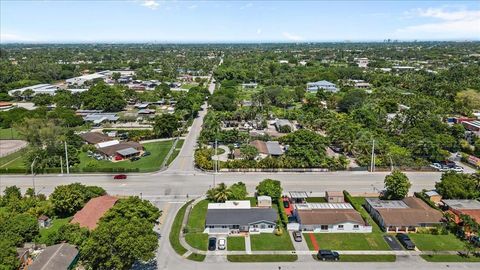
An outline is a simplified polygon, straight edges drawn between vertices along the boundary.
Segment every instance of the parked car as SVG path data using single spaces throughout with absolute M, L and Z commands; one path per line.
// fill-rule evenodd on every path
M 117 174 L 119 175 L 115 175 L 114 178 L 116 180 L 120 180 L 127 179 L 127 175 L 123 174 Z
M 292 234 L 293 237 L 296 242 L 302 242 L 302 233 L 299 231 L 293 231 Z
M 339 256 L 338 252 L 333 251 L 329 250 L 319 250 L 317 254 L 317 257 L 319 260 L 326 261 L 328 260 L 337 261 L 340 259 L 340 254 Z
M 151 154 L 151 152 L 147 151 L 145 151 L 142 155 L 143 157 L 148 156 L 152 155 Z
M 226 248 L 226 240 L 225 238 L 222 238 L 218 239 L 218 241 L 217 246 L 219 250 L 225 250 Z
M 464 169 L 464 168 L 460 166 L 456 166 L 456 167 L 451 169 L 451 170 L 456 172 L 463 173 Z
M 130 160 L 131 162 L 140 160 L 140 157 L 134 157 L 130 158 Z
M 399 234 L 396 235 L 396 236 L 400 243 L 408 250 L 413 250 L 415 249 L 415 245 L 411 240 L 408 235 L 401 233 Z
M 217 239 L 215 237 L 211 237 L 210 239 L 209 237 L 208 244 L 208 250 L 211 251 L 215 251 L 216 249 L 216 245 Z

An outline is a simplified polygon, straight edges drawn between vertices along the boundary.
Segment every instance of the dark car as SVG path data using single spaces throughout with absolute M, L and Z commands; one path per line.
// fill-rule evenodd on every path
M 211 237 L 210 239 L 209 237 L 208 246 L 208 250 L 211 251 L 215 251 L 216 249 L 216 245 L 217 239 L 215 237 Z
M 123 174 L 117 174 L 119 175 L 115 175 L 114 178 L 116 180 L 118 180 L 127 179 L 127 175 Z
M 293 237 L 296 242 L 302 242 L 302 233 L 299 231 L 293 231 L 292 234 Z
M 152 155 L 151 154 L 151 152 L 147 151 L 145 151 L 142 155 L 143 157 L 148 156 Z
M 140 160 L 140 157 L 134 157 L 130 158 L 130 160 L 131 162 Z
M 408 250 L 413 250 L 415 249 L 415 245 L 411 240 L 408 235 L 400 233 L 401 234 L 397 234 L 396 236 L 400 243 Z
M 319 250 L 317 254 L 317 258 L 320 260 L 325 261 L 329 260 L 334 261 L 338 261 L 340 258 L 339 254 L 337 252 L 329 250 Z

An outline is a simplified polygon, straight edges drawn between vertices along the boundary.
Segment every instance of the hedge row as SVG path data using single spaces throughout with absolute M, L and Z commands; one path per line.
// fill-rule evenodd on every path
M 277 201 L 278 210 L 279 214 L 279 220 L 283 226 L 285 229 L 288 223 L 288 218 L 286 214 L 285 209 L 284 207 L 282 198 L 278 198 Z
M 422 200 L 427 204 L 434 209 L 439 210 L 441 210 L 438 206 L 425 196 L 424 192 L 423 191 L 421 192 L 414 192 L 414 196 L 421 199 Z

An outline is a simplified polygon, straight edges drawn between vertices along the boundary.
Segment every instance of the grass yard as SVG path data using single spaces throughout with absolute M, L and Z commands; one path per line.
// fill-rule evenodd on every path
M 185 236 L 185 239 L 191 246 L 200 250 L 207 250 L 208 244 L 208 234 L 203 233 L 207 209 L 209 201 L 203 200 L 194 205 L 189 215 L 187 223 L 188 232 Z
M 287 231 L 284 231 L 283 235 L 278 236 L 272 233 L 250 234 L 251 242 L 251 246 L 252 250 L 258 251 L 281 250 L 294 250 L 294 248 Z
M 185 235 L 185 239 L 188 244 L 194 248 L 201 250 L 205 250 L 206 252 L 208 245 L 208 234 L 204 233 L 188 233 Z
M 340 255 L 340 262 L 395 262 L 396 260 L 396 256 L 394 255 Z M 319 261 L 318 257 L 316 255 L 312 255 L 315 260 Z
M 322 197 L 310 197 L 306 198 L 306 200 L 308 203 L 325 203 L 327 202 L 326 198 Z
M 206 255 L 194 253 L 191 254 L 186 258 L 193 261 L 201 262 L 205 260 Z
M 228 237 L 227 240 L 227 250 L 232 251 L 245 251 L 245 237 Z
M 128 160 L 119 162 L 114 162 L 103 160 L 99 161 L 89 157 L 83 152 L 79 154 L 80 164 L 78 164 L 76 168 L 80 169 L 80 170 L 88 167 L 95 168 L 117 168 L 134 169 L 138 168 L 140 172 L 148 172 L 158 170 L 173 144 L 173 139 L 168 141 L 164 141 L 148 143 L 144 144 L 145 149 L 151 153 L 151 156 L 142 157 L 140 160 L 132 162 Z
M 17 139 L 21 139 L 21 137 L 17 130 L 13 128 L 6 128 L 8 129 L 3 128 L 1 129 L 0 130 L 0 139 L 7 140 Z
M 181 244 L 179 239 L 180 235 L 183 218 L 185 214 L 186 209 L 191 202 L 192 204 L 192 200 L 181 207 L 178 211 L 176 215 L 172 225 L 171 230 L 169 237 L 169 241 L 173 249 L 181 256 L 187 252 L 187 251 Z
M 480 257 L 476 257 L 472 256 L 466 258 L 458 255 L 420 255 L 423 259 L 429 262 L 480 262 Z
M 297 260 L 298 259 L 297 255 L 227 255 L 227 260 L 230 262 L 293 262 Z
M 59 229 L 62 226 L 68 223 L 71 219 L 71 217 L 66 217 L 68 218 L 55 219 L 52 221 L 52 225 L 48 228 L 41 228 L 39 232 L 39 236 L 37 242 L 42 243 L 46 243 L 48 239 L 49 235 L 56 233 Z
M 445 251 L 443 250 L 449 251 L 464 250 L 465 246 L 463 242 L 457 238 L 453 234 L 443 235 L 421 234 L 409 234 L 410 237 L 419 250 L 424 251 Z
M 0 168 L 7 169 L 25 169 L 26 167 L 25 165 L 24 154 L 28 151 L 27 148 L 24 148 L 20 150 L 11 154 L 0 158 Z
M 345 250 L 390 250 L 387 244 L 383 239 L 382 234 L 374 233 L 313 233 L 314 236 L 318 244 L 320 249 Z M 304 237 L 310 250 L 314 250 L 309 234 L 305 232 Z
M 184 141 L 185 140 L 181 139 L 177 142 L 176 148 L 173 151 L 171 157 L 170 155 L 168 162 L 167 160 L 167 165 L 170 165 L 178 155 L 179 154 L 184 143 Z

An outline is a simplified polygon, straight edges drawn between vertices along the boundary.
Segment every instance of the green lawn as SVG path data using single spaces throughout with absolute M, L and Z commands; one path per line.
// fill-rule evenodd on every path
M 440 251 L 445 250 L 449 251 L 460 250 L 464 250 L 465 245 L 462 241 L 457 238 L 453 234 L 443 235 L 421 234 L 409 234 L 410 237 L 419 250 L 424 251 Z
M 327 202 L 326 198 L 322 197 L 309 197 L 305 200 L 309 203 L 325 203 Z
M 394 255 L 340 255 L 340 262 L 395 262 L 396 260 L 396 256 Z M 319 260 L 316 255 L 312 255 L 315 260 Z
M 266 251 L 273 250 L 294 250 L 294 248 L 287 231 L 283 231 L 285 232 L 280 236 L 276 236 L 275 234 L 271 233 L 252 234 L 250 237 L 251 239 L 251 244 L 252 250 Z
M 185 235 L 185 239 L 188 244 L 194 248 L 201 250 L 205 250 L 206 252 L 208 245 L 208 234 L 204 233 L 188 233 Z
M 0 139 L 6 140 L 17 139 L 21 139 L 21 137 L 17 130 L 13 128 L 9 128 L 5 129 L 3 128 L 1 129 L 0 130 Z
M 423 259 L 429 262 L 480 262 L 480 257 L 475 257 L 471 255 L 470 257 L 464 257 L 457 255 L 420 255 Z
M 208 242 L 208 234 L 203 233 L 204 229 L 206 214 L 209 201 L 205 200 L 202 200 L 195 205 L 192 209 L 189 215 L 187 223 L 188 232 L 185 236 L 185 239 L 191 246 L 200 250 L 207 250 Z
M 177 142 L 176 148 L 173 151 L 171 157 L 170 155 L 168 162 L 167 160 L 167 165 L 170 165 L 173 161 L 178 155 L 179 154 L 184 143 L 184 141 L 185 140 L 181 139 Z
M 293 262 L 297 260 L 298 259 L 297 255 L 227 255 L 227 260 L 231 262 Z
M 321 249 L 344 250 L 391 250 L 387 244 L 383 239 L 382 234 L 374 233 L 315 233 L 314 236 L 320 248 Z M 305 232 L 304 237 L 310 250 L 314 250 L 309 234 Z
M 227 249 L 230 251 L 244 251 L 245 249 L 245 238 L 243 237 L 228 237 L 227 242 Z
M 191 254 L 186 258 L 193 261 L 201 262 L 205 260 L 206 255 L 194 253 Z
M 25 165 L 24 154 L 28 151 L 27 148 L 24 148 L 20 150 L 11 154 L 0 158 L 0 168 L 5 169 L 25 169 L 26 167 Z
M 180 235 L 181 227 L 184 215 L 187 207 L 193 201 L 190 201 L 180 208 L 176 215 L 172 225 L 171 230 L 169 237 L 169 241 L 173 249 L 180 255 L 184 255 L 187 251 L 180 243 L 179 239 Z
M 48 228 L 41 228 L 39 232 L 39 236 L 37 242 L 42 243 L 46 243 L 46 242 L 48 239 L 49 235 L 53 234 L 57 232 L 61 226 L 67 224 L 71 219 L 71 217 L 66 217 L 68 218 L 55 219 L 52 221 L 52 225 Z
M 79 154 L 80 163 L 75 167 L 81 170 L 88 167 L 93 168 L 117 168 L 134 169 L 138 168 L 140 172 L 148 172 L 158 170 L 173 144 L 173 140 L 168 140 L 170 141 L 165 141 L 148 143 L 144 144 L 145 150 L 150 152 L 152 154 L 150 156 L 142 157 L 140 160 L 132 162 L 128 160 L 123 161 L 119 162 L 114 162 L 103 160 L 98 161 L 92 158 L 87 156 L 87 154 L 83 152 Z

